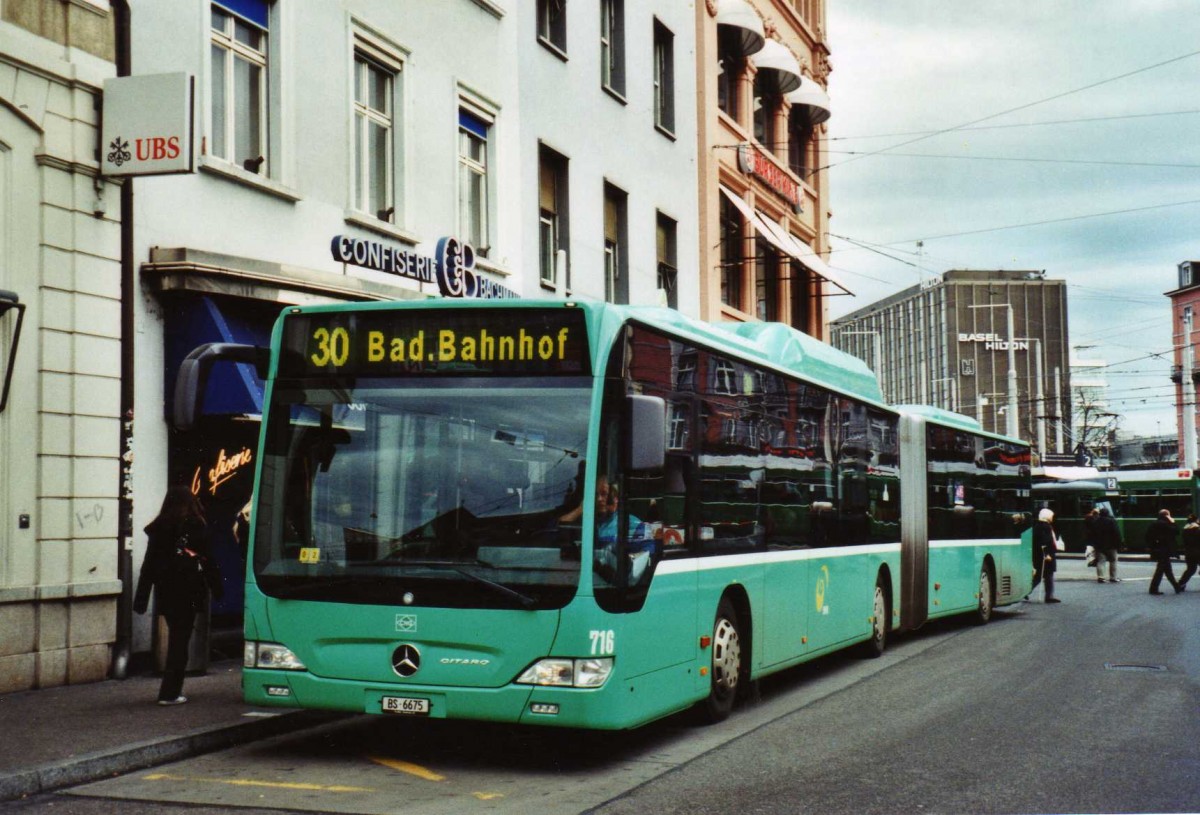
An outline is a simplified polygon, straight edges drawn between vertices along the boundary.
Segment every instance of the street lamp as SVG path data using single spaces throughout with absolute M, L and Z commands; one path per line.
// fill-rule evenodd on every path
M 1040 338 L 1031 337 L 1017 338 L 1017 340 L 1035 343 L 1036 361 L 1036 382 L 1035 415 L 1037 419 L 1037 448 L 1040 455 L 1045 453 L 1046 436 L 1045 417 L 1043 413 L 1044 395 L 1043 366 L 1044 361 Z
M 840 336 L 873 336 L 873 353 L 872 366 L 875 371 L 881 392 L 884 393 L 884 402 L 888 401 L 884 383 L 882 356 L 882 339 L 880 331 L 870 330 L 861 330 L 857 331 L 839 331 Z
M 1019 437 L 1018 405 L 1017 394 L 1017 378 L 1015 366 L 1014 335 L 1014 318 L 1012 306 L 1008 303 L 1001 304 L 975 305 L 967 306 L 971 309 L 986 309 L 1003 308 L 1007 309 L 1007 326 L 1008 384 L 1007 424 L 1006 435 L 1015 438 Z

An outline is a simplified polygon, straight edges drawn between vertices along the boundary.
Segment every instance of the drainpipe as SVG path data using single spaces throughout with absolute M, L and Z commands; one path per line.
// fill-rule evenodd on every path
M 120 443 L 117 553 L 118 577 L 122 585 L 117 607 L 116 639 L 110 675 L 116 679 L 126 679 L 132 647 L 133 566 L 132 561 L 133 525 L 132 465 L 134 405 L 134 304 L 138 289 L 135 274 L 133 231 L 133 178 L 124 178 L 120 191 L 120 259 L 121 275 L 120 330 Z M 114 13 L 117 76 L 122 77 L 131 75 L 131 8 L 128 0 L 111 0 Z

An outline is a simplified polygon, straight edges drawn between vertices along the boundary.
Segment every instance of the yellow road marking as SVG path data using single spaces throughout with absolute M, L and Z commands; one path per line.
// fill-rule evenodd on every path
M 474 792 L 473 796 L 482 801 L 488 801 L 496 799 L 503 798 L 504 794 L 496 793 Z
M 359 792 L 376 792 L 376 789 L 341 785 L 326 785 L 298 782 L 276 782 L 247 779 L 230 779 L 191 777 L 174 775 L 166 773 L 155 773 L 143 777 L 146 781 L 176 781 L 214 783 L 232 786 L 255 787 L 309 791 L 321 791 L 342 793 Z
M 445 777 L 435 772 L 421 766 L 404 761 L 374 756 L 367 756 L 370 760 L 378 764 L 430 781 L 436 782 L 445 780 Z

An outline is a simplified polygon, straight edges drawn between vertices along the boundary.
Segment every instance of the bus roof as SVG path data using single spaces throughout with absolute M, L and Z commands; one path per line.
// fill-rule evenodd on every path
M 1113 471 L 1107 474 L 1116 477 L 1119 483 L 1126 483 L 1162 481 L 1176 481 L 1192 479 L 1195 475 L 1195 471 L 1185 468 L 1168 468 L 1153 470 L 1129 470 Z

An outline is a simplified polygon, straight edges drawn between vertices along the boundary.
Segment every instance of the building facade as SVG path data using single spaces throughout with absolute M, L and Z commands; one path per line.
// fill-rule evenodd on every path
M 822 162 L 830 102 L 825 90 L 830 69 L 829 50 L 825 41 L 824 0 L 711 0 L 696 4 L 696 72 L 699 97 L 698 120 L 700 259 L 700 316 L 711 321 L 780 321 L 823 339 L 827 317 L 826 297 L 847 292 L 822 257 L 828 252 L 828 175 Z
M 1200 312 L 1200 261 L 1182 261 L 1177 268 L 1177 286 L 1165 294 L 1171 300 L 1173 357 L 1171 378 L 1175 385 L 1176 422 L 1179 441 L 1179 466 L 1195 469 L 1200 462 L 1197 452 L 1197 387 L 1200 382 L 1200 366 L 1195 351 L 1198 335 L 1197 316 Z
M 670 305 L 694 316 L 700 312 L 695 9 L 670 2 L 527 0 L 288 0 L 4 0 L 0 27 L 0 217 L 0 360 L 7 360 L 17 317 L 24 319 L 9 403 L 0 416 L 0 510 L 8 520 L 0 529 L 0 691 L 99 679 L 150 658 L 162 637 L 149 617 L 132 615 L 129 599 L 145 547 L 144 527 L 155 515 L 170 483 L 188 483 L 205 504 L 226 583 L 225 597 L 211 608 L 212 629 L 240 632 L 242 559 L 263 386 L 249 365 L 214 369 L 197 428 L 182 434 L 169 424 L 175 375 L 185 354 L 206 341 L 265 344 L 278 313 L 293 304 L 497 294 Z M 171 173 L 123 177 L 108 164 L 154 155 L 150 142 L 119 131 L 105 144 L 99 136 L 104 82 L 116 75 L 183 78 L 178 104 L 191 115 L 189 136 L 163 144 L 185 164 Z M 475 286 L 466 292 L 442 289 L 431 270 L 440 238 L 471 246 Z
M 976 417 L 988 432 L 1012 432 L 1033 444 L 1038 453 L 1065 452 L 1070 446 L 1071 389 L 1065 281 L 1046 278 L 1044 272 L 952 270 L 849 314 L 830 323 L 831 344 L 864 360 L 877 372 L 886 401 L 895 404 L 928 404 Z
M 109 4 L 60 0 L 5 0 L 0 7 L 0 256 L 0 354 L 9 387 L 0 425 L 0 692 L 103 679 L 108 673 L 121 587 L 117 567 L 120 355 L 119 316 L 120 291 L 119 187 L 99 176 L 99 110 L 103 82 L 115 73 L 115 20 Z M 18 319 L 23 330 L 12 356 Z

